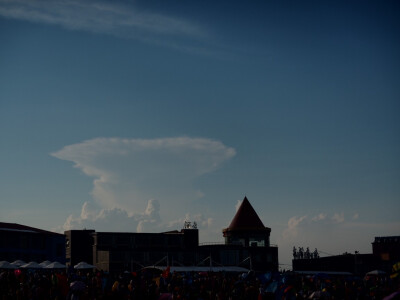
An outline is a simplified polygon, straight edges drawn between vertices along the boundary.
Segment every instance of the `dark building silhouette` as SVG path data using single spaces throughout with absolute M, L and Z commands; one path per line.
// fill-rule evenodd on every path
M 292 261 L 293 271 L 304 271 L 327 272 L 345 272 L 357 275 L 363 275 L 370 271 L 378 269 L 382 269 L 381 261 L 371 254 L 346 253 L 341 255 L 329 256 L 310 259 L 295 259 Z
M 361 254 L 356 251 L 354 254 L 350 253 L 345 253 L 341 255 L 322 257 L 310 259 L 293 259 L 292 264 L 294 271 L 309 271 L 332 272 L 347 272 L 358 275 L 363 275 L 368 272 L 374 270 L 381 270 L 386 272 L 389 274 L 393 265 L 400 260 L 400 236 L 389 236 L 387 237 L 376 237 L 372 245 L 373 253 L 367 254 Z
M 112 272 L 131 271 L 139 269 L 145 266 L 160 265 L 190 266 L 205 265 L 240 266 L 256 270 L 278 270 L 278 247 L 270 245 L 269 239 L 271 228 L 265 227 L 246 197 L 233 219 L 229 227 L 223 230 L 225 238 L 225 244 L 211 244 L 199 245 L 199 232 L 195 223 L 185 222 L 184 228 L 180 230 L 158 233 L 103 232 L 96 232 L 92 230 L 76 230 L 66 231 L 67 241 L 67 261 L 73 265 L 82 260 L 93 264 L 99 269 Z
M 65 263 L 65 237 L 64 235 L 27 226 L 13 223 L 8 223 L 0 222 L 0 261 L 4 260 L 11 262 L 17 260 L 22 260 L 26 262 L 32 261 L 41 262 L 46 260 L 53 261 L 57 261 L 61 263 Z
M 395 262 L 400 261 L 400 236 L 387 236 L 383 237 L 375 237 L 375 239 L 373 243 L 372 244 L 373 254 L 380 257 L 381 260 L 384 261 Z
M 230 224 L 229 227 L 223 230 L 223 235 L 225 238 L 225 245 L 241 245 L 247 247 L 251 246 L 268 247 L 270 244 L 270 235 L 271 229 L 264 226 L 264 225 L 246 197 L 245 197 L 242 203 L 233 219 Z
M 400 261 L 400 236 L 386 236 L 382 237 L 375 237 L 373 244 L 372 242 L 373 255 L 378 258 L 380 262 L 383 269 L 389 271 L 394 264 Z
M 223 229 L 223 235 L 225 239 L 225 245 L 221 245 L 209 246 L 208 249 L 218 257 L 218 261 L 226 265 L 237 265 L 244 266 L 250 269 L 262 271 L 267 270 L 278 270 L 278 246 L 270 246 L 270 235 L 271 229 L 265 226 L 252 206 L 246 196 L 237 211 L 228 228 Z M 207 251 L 202 252 L 207 254 Z
M 83 261 L 86 262 L 91 263 L 93 259 L 93 248 L 88 245 L 93 245 L 93 236 L 94 230 L 88 230 L 73 230 L 65 231 L 66 243 L 65 242 L 66 260 L 66 266 L 73 266 Z
M 99 269 L 110 271 L 124 271 L 128 270 L 132 271 L 147 266 L 163 262 L 165 265 L 169 261 L 173 264 L 175 262 L 181 265 L 189 265 L 196 260 L 196 248 L 198 244 L 198 229 L 183 229 L 180 231 L 175 231 L 160 233 L 128 233 L 96 232 L 93 233 L 93 263 Z

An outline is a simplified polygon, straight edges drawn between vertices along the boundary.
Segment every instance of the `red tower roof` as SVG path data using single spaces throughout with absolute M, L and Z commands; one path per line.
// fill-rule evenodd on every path
M 239 208 L 227 229 L 231 230 L 250 229 L 266 229 L 263 223 L 246 197 L 245 197 L 242 202 Z

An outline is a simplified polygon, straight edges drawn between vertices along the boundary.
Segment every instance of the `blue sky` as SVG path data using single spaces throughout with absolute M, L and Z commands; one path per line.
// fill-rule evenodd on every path
M 304 246 L 335 254 L 356 251 L 369 254 L 374 236 L 400 235 L 400 87 L 400 6 L 396 1 L 330 2 L 320 1 L 256 2 L 250 5 L 242 1 L 203 2 L 185 1 L 78 1 L 0 0 L 0 219 L 5 222 L 13 222 L 60 232 L 72 228 L 93 228 L 97 230 L 144 231 L 158 232 L 181 228 L 185 219 L 199 223 L 201 242 L 222 241 L 221 229 L 228 226 L 235 213 L 236 206 L 246 195 L 265 225 L 272 228 L 271 242 L 278 245 L 281 264 L 289 264 L 292 246 Z

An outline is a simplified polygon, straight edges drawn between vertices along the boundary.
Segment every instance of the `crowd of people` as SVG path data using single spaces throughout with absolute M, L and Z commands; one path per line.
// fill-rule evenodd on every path
M 215 273 L 201 272 L 171 273 L 168 269 L 163 272 L 153 269 L 144 270 L 137 272 L 126 272 L 115 275 L 100 271 L 67 271 L 19 270 L 3 270 L 0 274 L 0 300 L 12 299 L 43 300 L 51 300 L 120 299 L 147 299 L 151 300 L 174 299 L 212 300 L 235 299 L 257 300 L 268 299 L 400 299 L 399 284 L 398 279 L 384 276 L 366 278 L 352 277 L 332 277 L 325 274 L 303 275 L 292 272 L 276 273 L 269 272 L 260 274 L 253 272 L 239 274 L 235 273 Z

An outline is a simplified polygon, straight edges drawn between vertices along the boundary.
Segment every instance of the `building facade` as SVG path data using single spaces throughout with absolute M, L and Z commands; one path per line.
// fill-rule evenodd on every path
M 70 230 L 64 232 L 66 241 L 65 245 L 66 259 L 66 266 L 73 266 L 81 262 L 86 262 L 91 263 L 93 260 L 93 236 L 94 230 L 89 230 L 83 229 L 85 230 Z
M 295 259 L 292 261 L 293 271 L 297 271 L 302 272 L 306 271 L 331 272 L 346 272 L 350 274 L 359 275 L 365 275 L 367 272 L 378 269 L 381 270 L 382 266 L 380 261 L 377 257 L 372 254 L 346 253 L 345 254 L 307 259 Z
M 383 237 L 375 237 L 374 241 L 372 244 L 373 255 L 379 260 L 383 269 L 389 271 L 394 264 L 400 261 L 400 236 L 385 236 Z
M 11 262 L 17 260 L 22 260 L 26 262 L 32 261 L 41 262 L 46 260 L 51 261 L 57 261 L 61 263 L 65 263 L 65 237 L 64 235 L 27 226 L 13 223 L 8 223 L 0 222 L 0 262 L 2 260 Z
M 264 226 L 246 197 L 229 227 L 223 231 L 225 238 L 225 244 L 199 245 L 199 232 L 195 223 L 185 222 L 184 228 L 180 230 L 158 233 L 103 232 L 96 232 L 92 230 L 74 230 L 65 232 L 67 239 L 67 263 L 73 265 L 81 261 L 85 261 L 95 265 L 98 269 L 111 272 L 134 271 L 146 266 L 159 265 L 192 266 L 205 264 L 209 265 L 240 266 L 255 270 L 278 270 L 278 247 L 270 245 L 269 236 L 271 229 Z
M 340 255 L 307 259 L 293 259 L 292 264 L 294 271 L 309 271 L 332 272 L 348 272 L 357 275 L 363 275 L 372 270 L 381 270 L 390 274 L 393 264 L 397 263 L 400 259 L 400 236 L 388 236 L 384 237 L 376 237 L 372 245 L 372 253 L 368 254 L 361 254 L 356 251 L 355 253 L 347 253 Z
M 92 234 L 93 238 L 93 264 L 99 269 L 112 272 L 133 271 L 143 268 L 144 266 L 155 265 L 162 262 L 165 264 L 169 263 L 174 264 L 174 262 L 183 265 L 192 264 L 196 259 L 196 248 L 198 244 L 198 229 L 183 229 L 180 231 L 175 231 L 160 233 L 125 233 L 103 232 L 95 232 Z
M 400 236 L 386 236 L 384 237 L 375 237 L 375 239 L 373 243 L 372 244 L 373 254 L 381 258 L 382 261 L 387 261 L 391 263 L 394 263 L 400 261 Z
M 241 245 L 244 247 L 270 247 L 270 234 L 271 230 L 269 227 L 265 227 L 263 223 L 246 197 L 245 197 L 235 215 L 228 228 L 223 229 L 223 235 L 225 239 L 225 245 Z
M 252 206 L 246 196 L 237 211 L 229 226 L 222 231 L 225 239 L 225 246 L 219 248 L 220 258 L 220 262 L 231 263 L 237 265 L 246 261 L 248 269 L 257 270 L 278 270 L 278 247 L 270 245 L 270 236 L 271 228 L 265 226 Z

